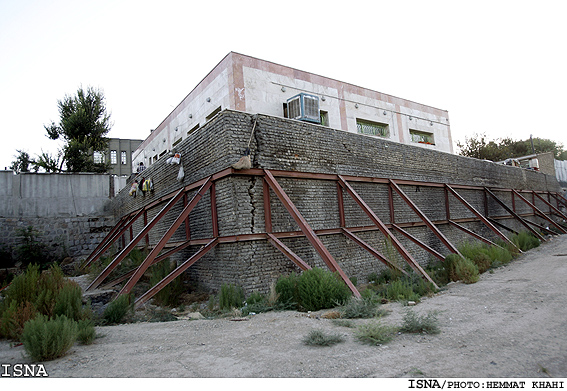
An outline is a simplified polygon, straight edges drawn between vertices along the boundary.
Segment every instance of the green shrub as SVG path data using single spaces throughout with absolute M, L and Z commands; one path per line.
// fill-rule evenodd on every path
M 303 344 L 311 346 L 330 346 L 344 341 L 343 337 L 337 334 L 331 335 L 332 334 L 327 334 L 320 330 L 312 330 L 303 340 Z
M 371 318 L 382 314 L 377 303 L 371 300 L 366 299 L 362 298 L 358 298 L 351 296 L 345 305 L 340 309 L 341 317 L 345 319 L 366 318 Z
M 54 359 L 63 356 L 73 345 L 77 336 L 77 323 L 64 316 L 59 316 L 54 319 L 50 320 L 45 316 L 40 314 L 35 318 L 26 322 L 22 335 L 22 340 L 26 353 L 35 361 L 45 361 Z
M 222 310 L 229 310 L 233 308 L 241 308 L 243 304 L 244 300 L 244 293 L 241 287 L 230 284 L 222 284 L 219 296 L 219 308 Z
M 351 292 L 347 285 L 343 282 L 337 274 L 320 268 L 314 268 L 305 271 L 301 274 L 297 285 L 299 301 L 299 305 L 304 309 L 310 311 L 316 311 L 321 309 L 332 308 L 345 302 L 351 296 Z
M 512 234 L 511 241 L 522 251 L 527 251 L 540 245 L 540 240 L 531 233 L 527 231 L 522 231 L 517 234 Z
M 400 329 L 400 331 L 408 333 L 420 333 L 424 332 L 428 334 L 438 334 L 440 331 L 437 317 L 435 312 L 430 312 L 425 316 L 416 314 L 413 310 L 407 310 L 403 317 L 403 323 Z
M 479 272 L 477 267 L 470 259 L 464 258 L 457 254 L 449 254 L 445 259 L 445 267 L 447 271 L 449 279 L 452 281 L 458 281 L 460 280 L 466 283 L 474 283 L 478 281 L 479 277 Z
M 53 311 L 53 316 L 63 315 L 70 319 L 77 321 L 81 320 L 84 316 L 82 301 L 82 291 L 79 285 L 73 282 L 68 282 L 67 284 L 63 285 L 57 294 Z
M 57 265 L 53 265 L 46 271 L 39 273 L 39 266 L 33 264 L 28 266 L 25 272 L 15 277 L 11 285 L 3 292 L 5 297 L 0 304 L 0 337 L 18 340 L 22 333 L 25 322 L 33 318 L 38 314 L 44 315 L 49 319 L 59 315 L 65 315 L 73 320 L 91 317 L 89 306 L 84 307 L 82 303 L 82 293 L 80 287 L 75 283 L 65 278 L 61 270 Z
M 2 307 L 3 307 L 0 318 L 0 337 L 15 340 L 19 340 L 23 331 L 25 323 L 36 316 L 38 313 L 34 305 L 29 302 L 18 303 L 15 301 L 11 301 L 8 305 L 5 300 Z
M 185 291 L 181 277 L 179 276 L 162 288 L 158 293 L 154 295 L 153 300 L 157 305 L 172 307 L 178 306 L 181 294 Z M 150 268 L 151 275 L 150 280 L 150 285 L 153 286 L 157 284 L 167 276 L 177 267 L 167 259 Z M 137 257 L 142 257 L 141 255 L 137 255 Z M 137 260 L 136 256 L 133 260 Z M 132 257 L 131 253 L 130 257 Z
M 356 333 L 356 337 L 360 342 L 372 345 L 379 345 L 384 344 L 392 340 L 397 330 L 395 327 L 384 325 L 377 321 L 369 323 L 358 326 Z
M 392 281 L 400 278 L 403 274 L 399 270 L 390 268 L 386 268 L 378 274 L 374 272 L 368 275 L 367 279 L 369 283 L 376 285 L 386 284 Z
M 513 258 L 513 254 L 505 248 L 497 246 L 489 246 L 487 249 L 487 254 L 493 263 L 497 262 L 503 264 L 509 263 Z M 480 272 L 480 267 L 479 270 Z
M 465 242 L 460 245 L 458 249 L 461 254 L 466 258 L 470 259 L 478 267 L 479 273 L 483 273 L 489 269 L 492 265 L 493 260 L 488 253 L 493 246 L 488 246 L 483 243 L 477 242 L 473 243 L 469 242 Z
M 132 296 L 124 294 L 119 296 L 108 304 L 103 313 L 103 318 L 106 324 L 118 324 L 122 322 L 129 313 L 133 312 L 133 307 Z
M 299 304 L 298 289 L 299 275 L 293 272 L 289 275 L 280 277 L 277 281 L 275 287 L 276 292 L 278 296 L 277 300 L 281 307 L 290 309 L 295 307 Z
M 94 323 L 91 319 L 82 319 L 77 322 L 77 339 L 81 344 L 85 345 L 89 345 L 93 343 L 96 337 L 96 333 Z

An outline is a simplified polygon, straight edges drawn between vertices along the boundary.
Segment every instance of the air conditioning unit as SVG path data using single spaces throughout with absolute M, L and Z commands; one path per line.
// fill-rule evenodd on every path
M 320 123 L 319 99 L 318 96 L 302 93 L 301 93 L 287 100 L 287 106 L 288 118 L 317 123 Z

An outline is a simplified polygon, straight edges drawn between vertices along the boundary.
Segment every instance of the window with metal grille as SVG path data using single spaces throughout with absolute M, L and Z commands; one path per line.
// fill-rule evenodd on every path
M 121 163 L 122 165 L 126 165 L 127 163 L 127 155 L 126 151 L 121 151 Z
M 104 155 L 102 152 L 96 151 L 93 154 L 94 163 L 104 163 Z
M 435 145 L 434 139 L 434 135 L 431 133 L 414 130 L 410 130 L 411 141 L 415 143 L 419 143 Z
M 117 164 L 117 151 L 115 150 L 111 150 L 110 152 L 110 156 L 111 164 Z
M 357 119 L 357 132 L 362 134 L 378 136 L 383 137 L 389 137 L 389 130 L 387 124 L 378 123 L 370 121 Z

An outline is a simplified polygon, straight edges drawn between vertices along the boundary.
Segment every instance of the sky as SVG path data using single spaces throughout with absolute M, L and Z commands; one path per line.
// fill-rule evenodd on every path
M 567 146 L 567 126 L 562 117 L 567 106 L 567 57 L 565 53 L 567 32 L 562 1 L 406 1 L 402 0 L 344 1 L 216 1 L 26 0 L 0 0 L 0 170 L 10 165 L 20 149 L 34 157 L 42 152 L 55 153 L 62 144 L 47 138 L 44 125 L 59 121 L 57 102 L 81 88 L 93 87 L 103 92 L 113 125 L 108 137 L 145 139 L 199 82 L 231 51 L 353 84 L 448 111 L 454 144 L 476 134 L 485 134 L 490 139 L 509 137 L 520 140 L 536 137 L 547 138 Z

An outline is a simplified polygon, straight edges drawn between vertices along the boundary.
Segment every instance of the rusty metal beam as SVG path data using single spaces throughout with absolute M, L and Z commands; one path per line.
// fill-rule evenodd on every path
M 510 244 L 519 250 L 515 244 L 509 240 L 510 239 L 499 230 L 485 217 L 479 212 L 449 185 L 446 185 L 446 189 L 450 191 L 452 195 L 464 205 L 476 216 L 491 230 L 502 239 Z M 455 222 L 449 220 L 452 225 Z
M 548 200 L 546 200 L 538 194 L 536 192 L 532 193 L 543 202 L 547 205 L 548 205 L 551 211 L 552 212 L 553 212 L 557 215 L 567 220 L 567 216 L 558 209 L 551 204 Z M 547 193 L 549 197 L 549 195 L 551 194 Z
M 173 248 L 155 258 L 155 259 L 150 266 L 152 266 L 166 259 L 172 255 L 192 245 L 191 241 L 187 241 L 177 245 Z M 112 281 L 104 284 L 103 289 L 108 289 L 128 279 L 137 271 L 137 267 L 132 269 L 123 275 Z
M 515 234 L 520 234 L 515 230 L 510 228 L 500 223 L 494 219 L 489 217 L 488 220 L 495 225 L 496 225 L 506 230 Z
M 102 282 L 116 267 L 134 248 L 137 244 L 175 204 L 183 195 L 183 189 L 180 189 L 176 195 L 170 199 L 170 200 L 162 209 L 138 234 L 115 258 L 91 283 L 87 288 L 86 292 L 99 286 Z M 143 212 L 143 208 L 140 212 Z
M 542 231 L 547 232 L 547 234 L 554 235 L 557 233 L 541 225 L 526 219 L 526 222 L 530 224 L 531 225 L 536 227 Z
M 203 184 L 200 189 L 196 191 L 191 200 L 164 234 L 156 246 L 152 250 L 133 275 L 123 287 L 119 293 L 119 295 L 128 294 L 145 272 L 164 247 L 166 244 L 196 205 L 202 198 L 212 185 L 211 177 L 209 177 Z
M 128 216 L 123 216 L 114 226 L 108 233 L 105 237 L 97 246 L 91 253 L 83 262 L 80 266 L 80 269 L 84 269 L 88 266 L 103 253 L 106 249 L 112 245 L 112 243 L 121 236 L 123 226 L 129 221 Z M 105 248 L 103 251 L 103 246 Z
M 84 263 L 81 267 L 82 268 L 86 267 L 99 258 L 106 251 L 121 237 L 122 237 L 124 245 L 124 236 L 127 230 L 131 230 L 132 226 L 142 214 L 144 211 L 144 209 L 140 209 L 136 214 L 132 215 L 128 215 L 124 221 L 124 225 L 120 229 L 115 231 L 115 234 L 107 240 L 103 240 L 97 247 L 98 250 L 96 250 L 91 253 L 89 261 Z
M 487 188 L 485 186 L 485 191 L 496 201 L 509 213 L 515 218 L 531 232 L 542 241 L 546 241 L 544 237 L 538 232 L 531 227 L 527 222 L 528 221 L 524 219 L 511 209 L 491 191 Z
M 445 256 L 430 247 L 406 231 L 396 224 L 392 224 L 393 228 L 422 248 L 434 256 L 443 261 L 444 261 L 445 257 Z
M 268 242 L 272 244 L 274 247 L 280 251 L 303 271 L 311 269 L 309 265 L 298 256 L 282 242 L 271 233 L 268 233 Z
M 430 228 L 440 241 L 453 253 L 460 254 L 458 250 L 442 233 L 416 205 L 401 189 L 393 180 L 390 180 L 390 185 L 393 189 L 420 218 L 425 224 L 429 228 Z
M 534 212 L 542 218 L 550 223 L 563 233 L 567 233 L 567 230 L 566 230 L 561 226 L 554 221 L 538 208 L 531 202 L 524 197 L 515 190 L 513 190 L 513 193 L 517 195 L 523 201 L 534 210 Z M 531 194 L 534 195 L 534 193 Z
M 342 270 L 330 253 L 302 215 L 269 170 L 264 170 L 265 174 L 264 178 L 267 182 L 269 186 L 296 222 L 309 241 L 330 269 L 334 272 L 336 271 L 351 290 L 356 297 L 360 297 L 360 294 L 354 285 Z
M 270 189 L 267 181 L 263 177 L 263 197 L 264 207 L 265 225 L 265 229 L 267 233 L 271 233 L 272 231 L 272 216 L 271 212 Z
M 208 244 L 204 246 L 192 256 L 179 266 L 175 269 L 167 276 L 151 288 L 141 296 L 135 301 L 135 306 L 138 307 L 144 303 L 151 298 L 172 281 L 176 278 L 187 269 L 218 244 L 218 238 L 215 238 L 208 243 Z M 119 295 L 128 292 L 120 292 Z
M 337 198 L 339 214 L 339 226 L 342 228 L 346 226 L 346 222 L 344 206 L 344 201 L 343 192 L 342 188 L 338 182 L 337 181 L 336 187 L 337 185 Z
M 339 175 L 339 183 L 363 210 L 384 235 L 391 240 L 393 245 L 403 258 L 410 266 L 414 271 L 433 284 L 437 288 L 438 288 L 434 281 L 431 278 L 415 260 L 403 246 L 399 240 L 392 234 L 386 226 L 356 192 L 352 187 L 343 177 Z
M 407 275 L 407 272 L 389 260 L 382 254 L 357 236 L 349 230 L 345 228 L 342 229 L 344 235 L 348 238 L 367 251 L 372 255 L 383 263 L 389 268 L 397 270 L 406 275 Z
M 497 244 L 465 227 L 449 219 L 449 223 L 459 229 L 463 231 L 477 239 L 490 245 L 491 245 L 499 247 L 502 247 Z

